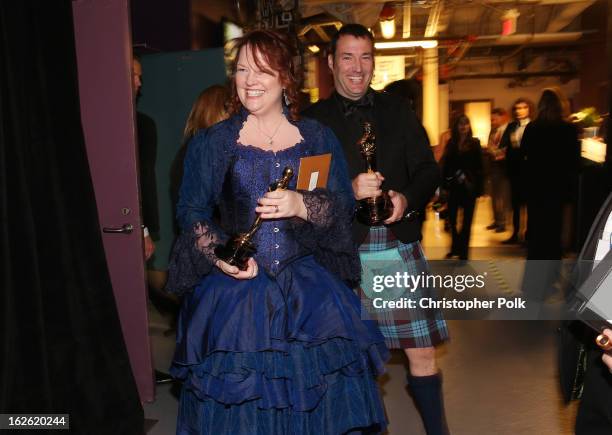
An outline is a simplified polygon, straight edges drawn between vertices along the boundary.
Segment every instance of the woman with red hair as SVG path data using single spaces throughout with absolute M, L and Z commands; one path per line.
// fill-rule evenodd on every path
M 177 334 L 177 345 L 171 373 L 183 382 L 177 427 L 177 434 L 313 434 L 376 433 L 384 430 L 386 420 L 374 375 L 382 372 L 388 352 L 375 323 L 362 320 L 359 299 L 345 283 L 360 279 L 359 259 L 350 232 L 354 198 L 343 151 L 331 130 L 312 120 L 298 119 L 299 76 L 292 45 L 278 32 L 256 30 L 237 40 L 230 103 L 230 118 L 196 134 L 188 146 L 176 215 L 183 230 L 175 244 L 169 268 L 169 290 L 185 293 Z M 286 190 L 267 191 L 269 186 L 280 178 L 287 166 L 298 172 L 301 158 L 331 153 L 332 157 L 327 186 L 309 191 L 296 191 L 295 176 Z M 257 249 L 243 270 L 218 258 L 215 248 L 224 245 L 229 235 L 246 233 L 257 214 L 263 222 L 252 239 Z M 220 215 L 218 223 L 211 217 L 216 206 Z

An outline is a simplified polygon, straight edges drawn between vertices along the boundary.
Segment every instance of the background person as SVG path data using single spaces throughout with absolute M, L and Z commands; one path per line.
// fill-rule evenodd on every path
M 602 360 L 606 366 L 607 366 L 611 373 L 612 373 L 612 351 L 605 351 L 602 356 Z M 611 342 L 612 340 L 612 330 L 610 329 L 604 329 L 603 333 Z
M 538 104 L 538 114 L 535 120 L 528 125 L 524 132 L 521 144 L 521 151 L 525 161 L 524 178 L 529 188 L 526 192 L 528 219 L 527 259 L 550 260 L 560 260 L 562 256 L 562 241 L 561 234 L 563 225 L 564 207 L 575 203 L 580 159 L 580 144 L 577 128 L 566 120 L 569 115 L 569 103 L 559 89 L 550 88 L 544 90 Z
M 521 151 L 521 142 L 524 131 L 532 116 L 534 116 L 533 103 L 527 99 L 521 97 L 516 100 L 512 107 L 512 112 L 513 120 L 507 127 L 501 140 L 500 148 L 506 151 L 506 173 L 509 181 L 512 211 L 513 231 L 511 237 L 503 242 L 505 244 L 514 244 L 519 242 L 521 217 L 521 211 L 524 201 L 523 157 Z
M 506 216 L 509 209 L 509 188 L 506 173 L 505 149 L 500 148 L 502 136 L 508 125 L 507 112 L 502 108 L 494 108 L 491 112 L 491 129 L 486 149 L 489 167 L 491 198 L 492 209 L 494 220 L 486 229 L 498 232 L 504 232 L 506 227 Z
M 136 119 L 139 179 L 143 230 L 143 240 L 145 261 L 149 260 L 155 252 L 155 244 L 153 238 L 157 238 L 159 234 L 159 215 L 157 189 L 156 174 L 155 169 L 157 157 L 157 129 L 154 119 L 137 110 Z M 149 284 L 149 280 L 147 278 L 147 295 L 149 300 L 160 313 L 176 313 L 176 301 L 170 297 L 161 289 Z M 137 58 L 133 58 L 132 65 L 132 82 L 135 102 L 140 97 L 143 71 L 141 63 Z M 156 383 L 172 382 L 172 378 L 168 373 L 155 369 L 154 373 Z M 169 328 L 166 333 L 171 333 L 173 328 Z
M 576 200 L 580 154 L 580 145 L 577 128 L 566 120 L 569 115 L 569 106 L 563 94 L 558 89 L 550 88 L 544 90 L 538 104 L 538 114 L 536 119 L 527 126 L 523 135 L 521 146 L 521 152 L 524 157 L 524 179 L 528 188 L 525 195 L 527 203 L 527 260 L 523 282 L 523 292 L 529 300 L 541 304 L 548 296 L 558 291 L 554 286 L 558 280 L 562 255 L 562 231 L 565 212 Z
M 188 144 L 190 140 L 194 137 L 199 130 L 207 128 L 227 118 L 228 117 L 227 108 L 229 97 L 229 93 L 227 87 L 220 85 L 212 85 L 201 92 L 193 104 L 184 128 L 183 138 L 183 142 L 176 155 L 171 167 L 170 184 L 170 191 L 173 210 L 176 210 L 180 185 L 183 175 L 183 166 Z
M 159 215 L 156 178 L 155 169 L 157 153 L 157 131 L 155 121 L 144 113 L 137 111 L 136 116 L 139 165 L 139 175 L 142 215 L 142 221 L 144 226 L 143 237 L 145 259 L 149 260 L 155 252 L 155 244 L 153 240 L 159 234 Z M 134 97 L 136 101 L 139 97 L 142 84 L 142 66 L 138 59 L 134 58 L 132 62 L 132 78 Z
M 473 217 L 477 198 L 482 195 L 484 182 L 482 156 L 482 151 L 479 140 L 473 137 L 469 118 L 465 115 L 461 115 L 456 120 L 452 128 L 451 138 L 446 146 L 444 155 L 441 161 L 445 188 L 448 192 L 448 207 L 452 241 L 451 249 L 446 258 L 458 257 L 462 260 L 468 260 L 469 244 Z M 459 230 L 457 220 L 459 208 L 463 210 L 463 217 Z

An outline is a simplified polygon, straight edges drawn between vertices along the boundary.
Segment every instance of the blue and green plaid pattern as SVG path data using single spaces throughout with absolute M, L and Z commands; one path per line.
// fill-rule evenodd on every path
M 416 348 L 431 347 L 448 340 L 449 336 L 447 326 L 440 310 L 426 310 L 414 308 L 410 309 L 374 310 L 368 309 L 369 316 L 378 322 L 378 325 L 388 347 L 394 349 Z M 360 253 L 367 254 L 369 261 L 376 260 L 376 255 L 372 255 L 373 252 L 380 252 L 380 259 L 388 257 L 382 252 L 391 249 L 397 249 L 404 263 L 405 271 L 411 274 L 419 274 L 430 271 L 419 241 L 406 244 L 400 241 L 385 227 L 372 227 L 368 235 L 359 248 Z M 422 287 L 417 289 L 412 293 L 407 293 L 411 298 L 434 297 L 434 290 Z M 371 306 L 371 301 L 360 286 L 358 291 L 364 306 Z M 362 255 L 362 260 L 366 255 Z

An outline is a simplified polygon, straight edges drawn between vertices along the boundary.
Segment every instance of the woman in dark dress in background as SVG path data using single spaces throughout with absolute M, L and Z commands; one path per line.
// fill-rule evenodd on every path
M 554 285 L 558 278 L 562 253 L 562 232 L 564 225 L 564 216 L 569 216 L 568 209 L 575 202 L 580 156 L 580 147 L 577 128 L 566 120 L 569 113 L 569 104 L 559 89 L 550 88 L 544 90 L 538 105 L 538 117 L 525 128 L 521 145 L 521 151 L 524 161 L 524 171 L 528 217 L 527 224 L 527 259 L 536 261 L 527 261 L 523 283 L 523 291 L 528 300 L 540 303 L 556 291 Z
M 183 138 L 183 142 L 174 159 L 171 167 L 170 178 L 170 193 L 172 204 L 172 210 L 175 211 L 178 203 L 178 196 L 181 182 L 183 175 L 183 167 L 188 143 L 196 134 L 199 130 L 208 128 L 228 117 L 227 108 L 229 97 L 229 93 L 227 87 L 217 84 L 209 87 L 200 93 L 197 99 L 193 104 L 184 129 Z M 178 236 L 178 225 L 175 232 Z
M 446 258 L 458 257 L 462 260 L 467 260 L 471 229 L 476 200 L 483 192 L 483 167 L 482 152 L 479 140 L 473 137 L 469 118 L 465 115 L 460 115 L 452 126 L 451 137 L 446 146 L 441 162 L 445 186 L 448 191 L 448 206 L 452 240 L 451 251 L 447 254 Z M 459 231 L 457 217 L 459 208 L 463 208 L 463 217 Z
M 528 259 L 547 260 L 560 260 L 562 255 L 561 235 L 565 208 L 573 203 L 575 199 L 580 155 L 580 147 L 577 128 L 566 120 L 570 112 L 567 101 L 558 89 L 551 88 L 544 90 L 538 105 L 538 117 L 526 126 L 521 145 L 521 149 L 525 163 L 526 193 L 528 216 Z

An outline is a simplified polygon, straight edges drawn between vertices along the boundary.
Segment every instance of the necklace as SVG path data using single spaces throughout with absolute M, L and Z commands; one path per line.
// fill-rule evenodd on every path
M 257 119 L 257 128 L 261 134 L 263 136 L 266 138 L 265 143 L 269 146 L 273 146 L 274 141 L 273 140 L 276 135 L 278 132 L 283 122 L 284 118 L 284 116 L 283 115 L 271 135 L 266 134 L 261 128 L 259 119 Z

